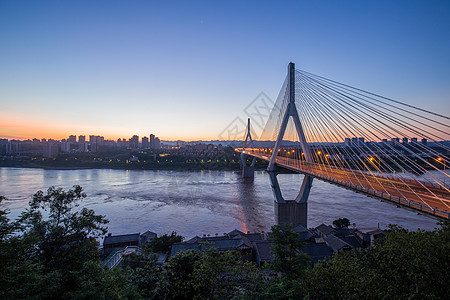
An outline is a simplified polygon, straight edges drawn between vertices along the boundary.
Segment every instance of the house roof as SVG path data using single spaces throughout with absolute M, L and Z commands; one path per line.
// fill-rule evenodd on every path
M 335 232 L 330 226 L 323 224 L 322 224 L 318 226 L 317 225 L 316 230 L 317 230 L 324 234 L 325 235 L 329 235 L 334 233 Z
M 260 233 L 247 233 L 249 234 L 244 234 L 244 235 L 250 242 L 259 241 L 263 240 L 263 235 Z
M 331 235 L 324 238 L 325 243 L 335 252 L 337 252 L 341 249 L 346 248 L 351 248 L 353 247 L 341 239 L 333 235 Z
M 196 243 L 202 240 L 202 238 L 198 236 L 196 236 L 186 241 L 186 243 Z
M 304 247 L 299 251 L 308 255 L 311 259 L 313 263 L 317 263 L 319 261 L 331 256 L 333 254 L 333 250 L 325 243 L 308 243 L 302 246 Z
M 196 237 L 186 242 L 180 243 L 176 243 L 172 245 L 172 256 L 178 252 L 183 250 L 194 249 L 204 250 L 212 248 L 215 248 L 220 251 L 234 250 L 243 249 L 248 249 L 252 247 L 250 240 L 244 236 L 239 237 L 235 236 L 234 238 L 226 237 L 212 237 L 202 238 Z
M 312 237 L 313 237 L 313 235 L 308 229 L 301 225 L 299 225 L 295 227 L 294 226 L 293 230 L 298 233 L 301 241 L 305 241 Z
M 244 233 L 236 229 L 234 229 L 234 230 L 228 233 L 227 235 L 231 237 L 240 236 L 242 236 Z
M 358 248 L 362 247 L 361 242 L 361 240 L 355 236 L 351 235 L 350 236 L 340 237 L 339 238 L 354 248 Z
M 175 255 L 176 254 L 181 251 L 187 250 L 194 249 L 200 250 L 201 245 L 198 243 L 186 243 L 180 242 L 182 243 L 175 243 L 172 245 L 171 252 L 171 256 Z
M 258 241 L 253 243 L 255 250 L 257 253 L 261 262 L 264 262 L 271 261 L 273 258 L 271 247 L 272 247 L 272 243 L 266 240 L 264 241 Z
M 104 245 L 109 244 L 123 243 L 130 242 L 139 242 L 140 233 L 136 233 L 134 234 L 130 234 L 110 236 L 105 236 L 103 243 Z

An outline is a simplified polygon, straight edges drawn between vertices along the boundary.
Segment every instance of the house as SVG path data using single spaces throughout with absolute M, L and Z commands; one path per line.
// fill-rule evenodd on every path
M 139 246 L 140 244 L 140 233 L 130 234 L 121 235 L 117 235 L 113 236 L 111 233 L 107 233 L 109 234 L 104 238 L 103 245 L 103 256 L 107 256 L 116 249 L 121 248 L 125 248 L 129 246 Z
M 324 240 L 327 246 L 332 249 L 333 252 L 336 253 L 340 251 L 340 250 L 353 249 L 353 247 L 349 244 L 344 241 L 340 238 L 336 236 L 332 235 L 330 235 L 326 237 L 325 236 Z
M 310 242 L 314 241 L 314 236 L 312 232 L 301 225 L 299 225 L 293 228 L 293 230 L 299 234 L 300 241 L 304 242 L 305 241 L 310 241 Z
M 147 231 L 140 235 L 140 241 L 141 245 L 144 244 L 151 242 L 153 239 L 157 237 L 157 234 L 153 232 L 147 230 Z
M 183 250 L 196 249 L 202 251 L 213 248 L 217 249 L 219 251 L 237 251 L 244 258 L 250 260 L 252 256 L 252 251 L 253 247 L 252 242 L 263 240 L 263 235 L 259 233 L 248 233 L 246 234 L 238 230 L 234 230 L 222 236 L 210 237 L 205 236 L 202 238 L 197 236 L 185 242 L 175 243 L 172 246 L 171 256 Z
M 374 229 L 357 229 L 355 232 L 357 236 L 361 239 L 364 246 L 373 246 L 375 243 L 375 241 L 385 236 L 385 235 L 384 231 L 378 228 Z
M 313 230 L 315 235 L 318 240 L 318 242 L 322 242 L 324 238 L 325 238 L 330 235 L 334 235 L 336 231 L 330 226 L 323 224 L 322 224 L 318 226 Z
M 267 263 L 267 262 L 271 262 L 273 258 L 272 251 L 272 245 L 269 241 L 265 240 L 260 240 L 262 241 L 257 241 L 253 243 L 254 252 L 253 261 L 255 261 L 259 267 L 260 266 L 261 266 Z

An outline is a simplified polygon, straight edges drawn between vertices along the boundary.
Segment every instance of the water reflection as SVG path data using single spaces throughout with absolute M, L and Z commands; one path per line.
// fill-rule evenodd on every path
M 117 234 L 150 230 L 160 233 L 175 231 L 187 237 L 196 235 L 222 233 L 237 229 L 244 231 L 267 231 L 274 222 L 273 196 L 268 177 L 265 172 L 257 171 L 253 181 L 244 180 L 235 172 L 202 171 L 194 172 L 164 171 L 88 170 L 51 170 L 8 168 L 0 168 L 0 194 L 10 198 L 1 205 L 10 209 L 12 218 L 17 217 L 37 190 L 45 190 L 51 185 L 68 189 L 75 184 L 82 185 L 88 196 L 81 205 L 94 209 L 97 213 L 105 215 L 110 221 L 109 225 L 110 231 Z M 359 227 L 373 227 L 380 223 L 383 227 L 390 223 L 401 224 L 410 229 L 434 229 L 436 221 L 359 194 L 314 179 L 309 201 L 309 209 L 308 222 L 309 226 L 317 226 L 323 222 L 328 224 L 340 217 L 347 217 Z M 286 200 L 295 197 L 300 189 L 303 176 L 298 174 L 280 174 L 278 178 Z

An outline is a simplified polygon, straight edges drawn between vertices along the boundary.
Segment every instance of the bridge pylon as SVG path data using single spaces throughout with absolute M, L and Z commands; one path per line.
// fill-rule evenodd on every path
M 289 100 L 280 128 L 270 160 L 267 171 L 268 171 L 275 200 L 274 204 L 275 208 L 275 220 L 277 224 L 291 223 L 294 227 L 301 225 L 307 229 L 307 202 L 312 184 L 313 177 L 305 175 L 299 194 L 294 200 L 285 200 L 283 196 L 277 179 L 278 171 L 276 164 L 276 160 L 286 129 L 289 119 L 293 119 L 300 144 L 304 153 L 306 162 L 313 163 L 313 158 L 305 137 L 298 113 L 295 103 L 295 64 L 291 62 L 288 66 L 288 72 L 289 76 L 288 80 Z
M 242 175 L 243 178 L 248 178 L 253 179 L 254 177 L 255 165 L 256 159 L 254 156 L 250 165 L 247 165 L 247 162 L 246 162 L 248 155 L 245 154 L 245 150 L 248 140 L 250 143 L 251 149 L 255 147 L 254 146 L 253 140 L 251 135 L 250 118 L 248 118 L 247 133 L 244 141 L 242 147 L 242 151 L 240 157 L 241 161 Z

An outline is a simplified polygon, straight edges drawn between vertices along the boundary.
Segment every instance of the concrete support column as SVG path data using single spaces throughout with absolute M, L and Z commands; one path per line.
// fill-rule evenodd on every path
M 242 168 L 242 177 L 245 178 L 254 178 L 255 167 L 254 166 L 250 166 L 244 165 Z
M 295 227 L 301 225 L 307 229 L 307 203 L 299 203 L 294 200 L 285 200 L 285 202 L 281 203 L 274 201 L 275 220 L 276 224 L 280 225 L 290 223 Z

